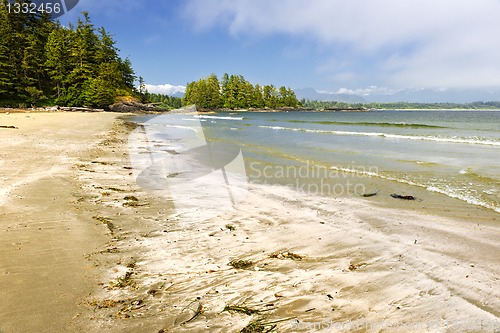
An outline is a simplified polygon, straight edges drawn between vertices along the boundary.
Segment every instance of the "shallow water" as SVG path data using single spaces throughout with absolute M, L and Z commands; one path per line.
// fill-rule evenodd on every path
M 226 112 L 213 115 L 185 115 L 174 117 L 141 117 L 136 120 L 157 128 L 157 139 L 188 138 L 185 133 L 194 131 L 201 138 L 214 143 L 235 144 L 241 148 L 250 181 L 291 185 L 301 190 L 332 195 L 341 195 L 351 191 L 359 194 L 371 191 L 366 186 L 366 179 L 404 184 L 408 186 L 439 193 L 478 206 L 500 212 L 500 111 L 406 111 L 388 110 L 368 112 L 269 112 Z M 348 180 L 352 180 L 350 189 L 345 186 Z M 312 187 L 304 188 L 304 184 L 317 184 Z M 176 149 L 182 153 L 182 143 Z

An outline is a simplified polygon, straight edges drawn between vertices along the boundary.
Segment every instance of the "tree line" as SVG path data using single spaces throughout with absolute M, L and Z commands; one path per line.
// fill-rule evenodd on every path
M 50 15 L 45 13 L 9 13 L 7 9 L 7 0 L 0 0 L 0 106 L 50 105 L 104 107 L 114 103 L 116 96 L 134 96 L 136 92 L 134 86 L 135 76 L 130 60 L 119 58 L 115 40 L 103 27 L 96 29 L 92 23 L 87 12 L 83 12 L 83 17 L 79 18 L 77 24 L 66 27 L 50 19 Z
M 182 98 L 180 97 L 171 96 L 163 94 L 151 93 L 147 92 L 147 89 L 144 95 L 144 100 L 149 103 L 152 103 L 156 105 L 160 108 L 171 109 L 177 109 L 182 107 Z
M 303 99 L 301 101 L 304 107 L 320 110 L 329 109 L 342 109 L 346 110 L 353 109 L 394 109 L 398 110 L 417 109 L 440 109 L 444 110 L 449 109 L 477 109 L 481 110 L 496 109 L 500 109 L 500 102 L 483 102 L 461 103 L 424 103 L 402 102 L 396 102 L 380 103 L 376 102 L 364 103 L 352 103 L 332 101 L 322 101 Z
M 256 108 L 273 108 L 290 107 L 294 108 L 300 105 L 293 90 L 283 86 L 278 89 L 273 85 L 267 85 L 261 86 L 258 84 L 253 85 L 249 82 L 241 75 L 229 75 L 225 73 L 220 81 L 214 73 L 206 78 L 191 82 L 187 85 L 185 95 L 183 99 L 183 105 L 189 105 L 194 104 L 201 109 L 233 109 Z

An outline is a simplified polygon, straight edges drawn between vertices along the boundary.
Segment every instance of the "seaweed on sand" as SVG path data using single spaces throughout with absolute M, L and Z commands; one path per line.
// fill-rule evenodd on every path
M 277 251 L 279 252 L 275 252 L 270 255 L 270 258 L 283 259 L 301 260 L 304 259 L 304 256 L 290 252 L 291 251 Z
M 277 322 L 278 323 L 290 320 L 294 318 L 287 318 L 275 321 L 269 322 L 264 322 L 264 319 L 261 318 L 251 322 L 240 331 L 240 333 L 269 333 L 273 331 L 277 326 Z
M 249 269 L 254 266 L 254 262 L 249 260 L 233 260 L 229 262 L 229 265 L 237 269 Z

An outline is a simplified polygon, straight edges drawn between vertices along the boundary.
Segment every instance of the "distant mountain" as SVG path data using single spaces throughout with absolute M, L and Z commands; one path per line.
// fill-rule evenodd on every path
M 299 100 L 305 98 L 305 99 L 323 101 L 333 101 L 351 103 L 364 103 L 369 102 L 361 96 L 353 94 L 347 94 L 327 93 L 319 92 L 312 88 L 305 88 L 303 89 L 295 89 L 294 91 L 296 95 Z
M 307 88 L 303 89 L 298 89 L 294 90 L 298 99 L 306 99 L 324 101 L 333 101 L 353 103 L 380 102 L 402 102 L 425 103 L 444 103 L 448 102 L 455 103 L 470 103 L 480 101 L 486 102 L 493 101 L 500 101 L 500 90 L 493 91 L 456 89 L 452 90 L 413 89 L 404 89 L 390 93 L 366 92 L 361 94 L 351 93 L 329 93 L 319 92 L 312 88 Z

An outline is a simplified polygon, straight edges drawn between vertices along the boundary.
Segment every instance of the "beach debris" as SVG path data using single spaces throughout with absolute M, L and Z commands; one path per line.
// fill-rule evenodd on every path
M 269 333 L 273 331 L 277 326 L 277 323 L 288 321 L 295 319 L 297 318 L 293 317 L 270 322 L 264 322 L 264 319 L 262 318 L 251 322 L 240 331 L 240 333 Z
M 236 230 L 236 227 L 230 224 L 228 224 L 225 226 L 228 230 L 232 231 Z
M 268 323 L 264 323 L 262 319 L 258 319 L 260 320 L 253 321 L 251 322 L 239 332 L 242 333 L 266 333 L 270 332 L 275 329 L 277 325 L 273 323 L 274 324 Z
M 18 128 L 14 126 L 10 126 L 0 125 L 0 128 L 9 129 L 18 129 Z
M 114 224 L 112 223 L 112 219 L 100 216 L 93 216 L 93 219 L 102 223 L 106 225 L 111 233 L 113 234 L 116 228 Z
M 182 309 L 180 314 L 179 314 L 175 320 L 175 324 L 178 325 L 183 325 L 193 321 L 201 314 L 204 312 L 203 306 L 198 297 L 197 299 L 188 304 L 187 306 Z M 192 307 L 194 306 L 195 308 Z
M 126 319 L 130 318 L 129 312 L 137 310 L 142 308 L 146 306 L 142 300 L 134 300 L 130 302 L 130 304 L 123 307 L 117 311 L 114 315 L 119 318 L 122 319 Z
M 127 202 L 123 203 L 124 208 L 125 207 L 136 207 L 145 206 L 148 204 L 140 204 L 138 198 L 134 196 L 127 196 L 123 199 Z
M 93 161 L 90 163 L 95 164 L 106 165 L 110 165 L 113 163 L 102 161 Z
M 137 285 L 132 276 L 133 276 L 134 272 L 129 270 L 125 274 L 125 275 L 118 278 L 114 281 L 109 282 L 109 287 L 112 289 L 118 289 L 127 288 L 125 287 L 135 288 L 136 286 Z
M 178 176 L 182 175 L 182 172 L 174 172 L 176 173 L 171 173 L 166 176 L 166 178 L 174 178 Z
M 125 190 L 113 187 L 108 187 L 107 189 L 112 191 L 119 192 L 125 192 Z
M 309 312 L 316 310 L 316 308 L 312 308 L 305 310 L 306 313 Z
M 393 198 L 405 200 L 416 200 L 416 198 L 414 196 L 408 195 L 390 194 L 392 195 L 389 195 Z
M 374 192 L 361 194 L 361 196 L 366 198 L 368 197 L 372 197 L 377 195 L 380 191 L 376 191 L 378 192 Z
M 226 305 L 223 310 L 224 313 L 224 311 L 231 312 L 235 312 L 242 313 L 248 315 L 259 314 L 264 311 L 270 311 L 268 310 L 261 310 L 255 309 L 242 305 Z
M 230 261 L 229 264 L 227 264 L 237 269 L 247 269 L 247 270 L 252 268 L 254 264 L 254 262 L 249 260 L 234 260 Z
M 358 263 L 356 264 L 352 263 L 349 265 L 349 269 L 350 271 L 354 271 L 360 268 L 361 267 L 365 266 L 368 264 L 364 262 L 360 262 L 362 263 Z
M 126 266 L 126 267 L 131 269 L 135 269 L 137 265 L 137 263 L 133 258 Z
M 330 294 L 325 295 L 327 296 L 329 300 L 333 300 L 334 299 L 332 295 Z
M 148 290 L 147 294 L 150 295 L 154 296 L 155 295 L 159 292 L 159 291 L 155 289 L 151 289 L 149 290 Z
M 118 253 L 120 252 L 118 248 L 116 247 L 110 247 L 105 250 L 104 250 L 97 252 L 101 254 L 108 253 Z
M 282 260 L 284 259 L 301 260 L 305 257 L 304 256 L 293 253 L 289 251 L 277 251 L 279 252 L 275 252 L 270 255 L 270 258 L 274 258 Z
M 113 308 L 119 305 L 120 304 L 122 304 L 126 301 L 121 300 L 115 301 L 117 300 L 108 299 L 106 299 L 101 301 L 97 300 L 88 301 L 85 305 L 93 307 L 96 309 L 106 309 Z

